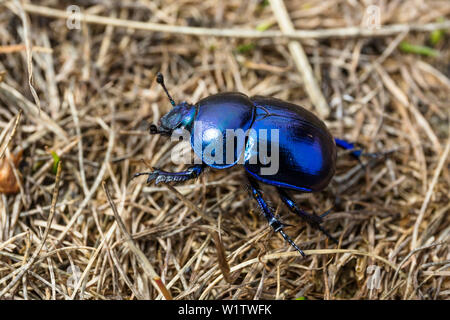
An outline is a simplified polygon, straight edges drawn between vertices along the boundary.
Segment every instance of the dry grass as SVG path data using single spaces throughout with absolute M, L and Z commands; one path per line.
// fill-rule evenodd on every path
M 301 6 L 290 0 L 285 1 L 294 29 L 315 32 L 316 36 L 282 37 L 272 7 L 263 1 L 125 1 L 78 1 L 84 12 L 95 18 L 70 31 L 63 16 L 69 1 L 41 1 L 34 3 L 63 11 L 50 17 L 50 9 L 38 12 L 20 1 L 0 1 L 0 161 L 7 161 L 19 181 L 17 193 L 0 197 L 0 299 L 8 299 L 294 299 L 450 299 L 449 202 L 450 177 L 449 168 L 450 54 L 448 33 L 434 46 L 440 56 L 432 57 L 403 52 L 397 47 L 402 41 L 429 46 L 430 32 L 395 30 L 382 37 L 363 37 L 347 32 L 352 27 L 358 31 L 368 1 L 311 1 Z M 175 100 L 193 102 L 216 92 L 233 91 L 278 97 L 327 115 L 325 121 L 335 136 L 361 143 L 368 153 L 396 149 L 386 158 L 368 162 L 366 172 L 345 153 L 340 153 L 337 175 L 325 192 L 294 196 L 304 210 L 322 212 L 335 205 L 324 225 L 340 240 L 337 246 L 290 214 L 267 187 L 265 193 L 285 222 L 294 225 L 286 230 L 308 255 L 304 260 L 277 235 L 273 235 L 244 186 L 245 177 L 241 168 L 209 172 L 193 182 L 175 186 L 145 185 L 144 178 L 131 180 L 133 173 L 147 169 L 145 163 L 174 171 L 183 169 L 170 162 L 170 151 L 174 144 L 163 137 L 148 135 L 148 126 L 171 108 L 162 90 L 155 82 L 156 71 L 161 71 Z M 450 19 L 449 1 L 383 1 L 381 24 L 424 25 Z M 172 26 L 196 27 L 232 30 L 226 37 L 187 34 Z M 305 86 L 306 71 L 295 68 L 305 62 L 294 48 L 300 39 L 318 86 Z M 170 26 L 165 32 L 150 31 L 133 25 L 132 20 Z M 372 265 L 380 267 L 380 289 L 367 288 L 374 271 Z M 263 36 L 245 38 L 239 30 L 253 31 L 262 26 L 269 28 Z M 19 169 L 13 165 L 14 155 L 23 149 L 23 161 Z M 59 176 L 54 158 L 57 154 L 63 164 Z M 111 18 L 104 23 L 96 23 L 95 15 Z M 129 28 L 110 22 L 119 19 Z

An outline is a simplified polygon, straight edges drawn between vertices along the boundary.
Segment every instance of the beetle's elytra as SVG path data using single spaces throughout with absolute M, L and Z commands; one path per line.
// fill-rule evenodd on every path
M 158 73 L 157 80 L 162 86 L 173 106 L 172 110 L 162 117 L 158 126 L 150 125 L 150 134 L 170 135 L 176 130 L 183 129 L 190 133 L 192 147 L 196 155 L 201 159 L 201 163 L 193 165 L 183 172 L 168 172 L 156 169 L 152 172 L 138 173 L 134 176 L 148 175 L 147 183 L 158 182 L 184 181 L 198 177 L 207 166 L 222 169 L 242 163 L 248 177 L 252 195 L 256 200 L 269 224 L 275 232 L 279 232 L 299 253 L 305 255 L 283 230 L 285 225 L 276 218 L 264 199 L 259 186 L 260 182 L 276 187 L 280 197 L 290 210 L 312 226 L 320 230 L 332 240 L 336 241 L 321 225 L 324 216 L 308 213 L 300 209 L 288 194 L 287 189 L 292 189 L 304 192 L 316 192 L 324 189 L 329 183 L 335 172 L 337 152 L 336 146 L 352 150 L 353 155 L 359 157 L 361 152 L 354 149 L 354 145 L 343 140 L 333 138 L 323 121 L 307 110 L 297 105 L 274 98 L 261 96 L 249 97 L 241 93 L 220 93 L 205 98 L 193 105 L 183 101 L 177 105 L 166 89 L 162 75 Z M 253 148 L 261 142 L 272 147 L 272 153 L 276 148 L 278 165 L 275 172 L 265 175 L 260 172 L 269 166 L 257 155 L 261 148 Z M 254 133 L 246 136 L 245 143 L 226 144 L 230 130 Z M 224 162 L 216 159 L 223 159 L 227 151 L 232 153 L 232 161 Z M 215 151 L 206 152 L 208 148 Z

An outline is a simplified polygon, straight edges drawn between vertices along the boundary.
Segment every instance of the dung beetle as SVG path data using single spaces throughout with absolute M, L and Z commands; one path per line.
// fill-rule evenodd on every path
M 355 145 L 344 140 L 333 138 L 323 121 L 302 107 L 285 101 L 269 97 L 259 96 L 249 97 L 239 92 L 220 93 L 206 97 L 195 104 L 184 102 L 176 104 L 166 88 L 162 74 L 157 73 L 157 82 L 161 85 L 173 106 L 172 110 L 162 117 L 157 125 L 150 125 L 150 134 L 170 135 L 176 131 L 184 130 L 190 134 L 191 146 L 200 161 L 183 172 L 168 172 L 158 169 L 148 172 L 137 173 L 133 176 L 148 175 L 147 183 L 178 182 L 196 178 L 208 167 L 223 169 L 240 164 L 245 168 L 251 192 L 268 222 L 275 232 L 279 232 L 285 240 L 304 256 L 303 252 L 284 231 L 285 226 L 273 213 L 263 196 L 258 182 L 276 187 L 280 198 L 289 209 L 313 227 L 318 229 L 333 241 L 338 242 L 321 225 L 326 214 L 318 215 L 306 212 L 299 208 L 288 193 L 288 189 L 304 192 L 316 192 L 324 189 L 329 183 L 335 173 L 337 153 L 336 146 L 349 150 L 352 155 L 359 159 L 362 153 Z M 277 164 L 275 170 L 269 170 L 273 164 L 268 163 L 269 156 L 267 152 L 261 157 L 262 150 L 270 145 L 271 158 L 276 154 Z M 244 141 L 240 145 L 232 134 L 240 130 L 246 133 Z M 223 161 L 225 154 L 228 161 Z

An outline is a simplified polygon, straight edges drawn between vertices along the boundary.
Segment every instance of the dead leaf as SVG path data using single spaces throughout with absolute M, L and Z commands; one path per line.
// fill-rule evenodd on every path
M 17 181 L 12 168 L 6 157 L 0 160 L 0 193 L 7 194 L 17 194 L 20 190 L 18 181 Z M 12 162 L 17 169 L 19 163 L 22 158 L 22 150 L 17 153 L 17 154 L 12 156 Z

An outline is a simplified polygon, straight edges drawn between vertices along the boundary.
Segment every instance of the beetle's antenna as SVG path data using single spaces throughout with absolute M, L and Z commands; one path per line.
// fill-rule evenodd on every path
M 157 81 L 163 88 L 170 101 L 171 105 L 175 107 L 175 102 L 170 95 L 164 83 L 164 79 L 163 75 L 159 72 L 157 74 Z

